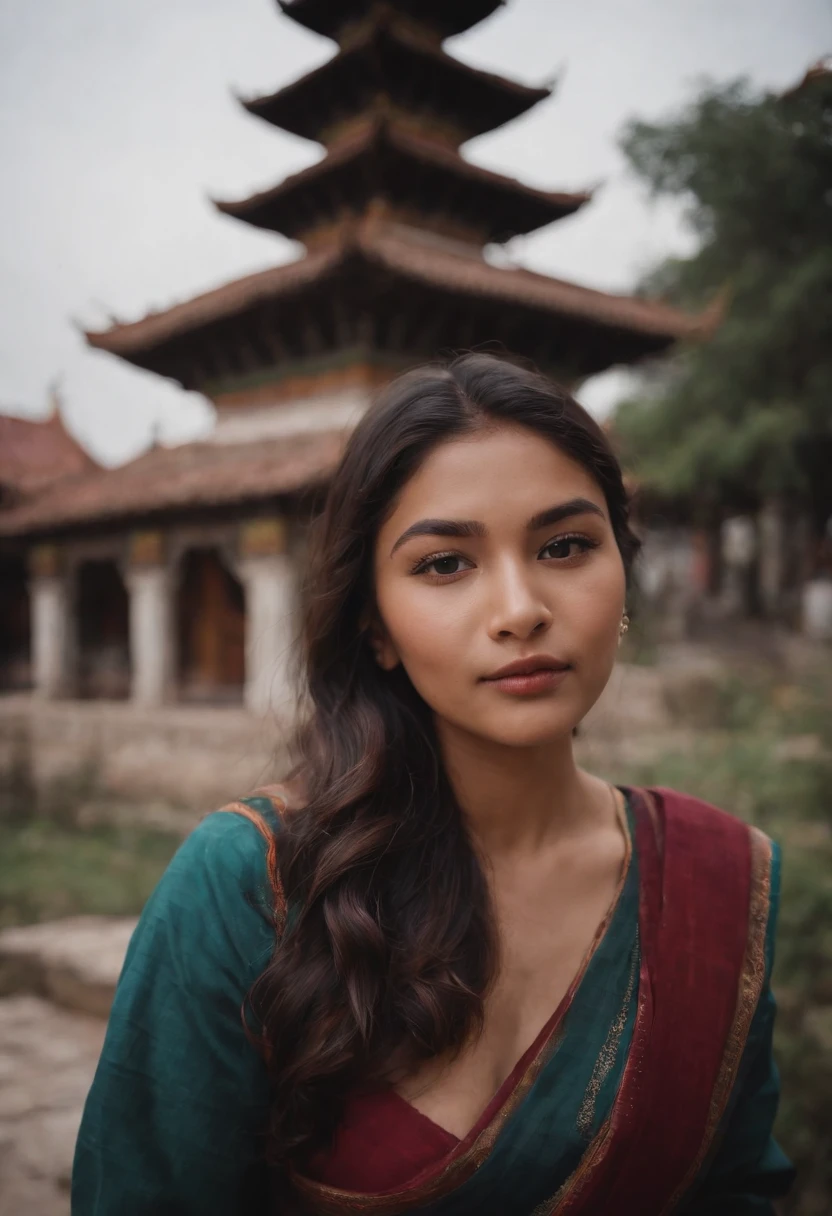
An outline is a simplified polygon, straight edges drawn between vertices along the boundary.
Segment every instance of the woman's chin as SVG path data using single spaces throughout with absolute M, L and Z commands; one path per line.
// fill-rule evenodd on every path
M 571 740 L 574 729 L 579 719 L 573 715 L 543 715 L 538 708 L 536 712 L 515 716 L 513 721 L 509 718 L 499 721 L 481 722 L 471 726 L 471 732 L 492 743 L 499 746 L 524 749 L 556 744 Z

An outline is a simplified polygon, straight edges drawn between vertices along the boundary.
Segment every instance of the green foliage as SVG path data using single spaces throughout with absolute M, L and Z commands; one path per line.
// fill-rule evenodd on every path
M 630 123 L 622 144 L 632 167 L 654 195 L 681 199 L 700 246 L 691 257 L 671 259 L 655 270 L 642 289 L 663 295 L 694 311 L 721 300 L 725 316 L 709 339 L 688 344 L 661 383 L 620 407 L 614 421 L 628 463 L 635 466 L 645 482 L 668 494 L 760 495 L 781 490 L 815 491 L 832 455 L 832 76 L 820 76 L 788 96 L 755 95 L 744 81 L 721 87 L 710 85 L 686 111 L 667 124 Z

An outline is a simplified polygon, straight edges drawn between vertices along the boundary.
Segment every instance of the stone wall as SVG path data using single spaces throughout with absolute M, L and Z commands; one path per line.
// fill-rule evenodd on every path
M 86 801 L 153 804 L 202 813 L 273 779 L 284 769 L 286 730 L 274 717 L 258 717 L 241 708 L 170 706 L 146 710 L 125 702 L 44 701 L 26 695 L 0 697 L 0 796 L 9 806 L 28 798 L 59 813 L 65 803 L 68 813 Z

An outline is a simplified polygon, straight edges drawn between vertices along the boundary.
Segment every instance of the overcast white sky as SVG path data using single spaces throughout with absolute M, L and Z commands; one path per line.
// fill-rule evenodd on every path
M 199 435 L 210 423 L 210 409 L 200 397 L 85 346 L 72 321 L 105 328 L 109 314 L 130 320 L 243 274 L 293 257 L 291 243 L 216 213 L 208 197 L 240 198 L 317 159 L 321 150 L 245 114 L 233 97 L 271 91 L 326 59 L 335 47 L 281 16 L 273 0 L 0 0 L 0 161 L 4 183 L 0 198 L 0 410 L 43 417 L 48 383 L 59 376 L 68 424 L 97 457 L 111 464 L 129 458 L 147 444 L 154 430 L 166 443 Z M 811 61 L 832 50 L 832 5 L 826 0 L 512 0 L 500 13 L 449 45 L 464 59 L 535 84 L 562 72 L 558 94 L 525 117 L 468 145 L 470 158 L 543 187 L 574 189 L 603 183 L 594 201 L 576 217 L 511 244 L 511 256 L 529 267 L 607 289 L 627 291 L 646 266 L 686 242 L 675 212 L 649 203 L 628 175 L 615 142 L 628 117 L 662 118 L 689 99 L 703 74 L 723 81 L 744 73 L 763 88 L 794 83 Z M 583 397 L 602 412 L 622 389 L 620 376 L 588 386 Z

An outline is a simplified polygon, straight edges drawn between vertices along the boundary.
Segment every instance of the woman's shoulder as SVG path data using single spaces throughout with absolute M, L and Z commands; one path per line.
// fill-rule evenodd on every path
M 252 794 L 235 800 L 205 814 L 185 839 L 175 858 L 180 864 L 216 866 L 227 872 L 245 873 L 263 859 L 264 845 L 280 831 L 281 805 L 258 790 Z
M 227 911 L 242 903 L 272 918 L 283 911 L 277 863 L 277 846 L 285 803 L 278 787 L 265 787 L 206 814 L 179 846 L 150 902 L 155 905 L 186 902 L 192 910 L 209 902 L 217 910 Z

